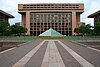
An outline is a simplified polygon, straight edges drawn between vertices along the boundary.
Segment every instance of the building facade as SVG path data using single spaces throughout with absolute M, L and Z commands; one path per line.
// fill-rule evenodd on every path
M 94 25 L 98 22 L 100 22 L 100 10 L 88 16 L 88 18 L 94 18 Z
M 0 11 L 0 22 L 4 22 L 8 23 L 9 18 L 13 18 L 15 17 L 11 15 L 6 12 L 5 12 L 1 10 Z
M 84 6 L 83 4 L 18 4 L 18 10 L 20 11 L 18 11 L 22 16 L 22 23 L 21 21 L 22 26 L 26 27 L 28 30 L 26 34 L 28 35 L 32 35 L 37 36 L 50 28 L 52 28 L 60 33 L 64 35 L 72 35 L 76 34 L 74 32 L 74 28 L 78 27 L 80 24 L 80 14 L 83 12 Z

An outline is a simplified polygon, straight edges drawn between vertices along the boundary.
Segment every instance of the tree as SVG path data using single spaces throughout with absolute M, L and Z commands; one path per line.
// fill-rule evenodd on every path
M 11 27 L 10 25 L 10 30 L 11 34 L 15 35 L 17 32 L 17 26 L 16 25 L 12 25 Z
M 84 37 L 85 33 L 85 25 L 81 25 L 79 28 L 79 31 Z
M 93 33 L 93 26 L 92 26 L 89 24 L 88 23 L 85 27 L 85 31 L 86 35 L 92 35 Z
M 74 32 L 78 34 L 79 35 L 84 35 L 82 36 L 89 35 L 91 34 L 93 30 L 91 29 L 93 28 L 90 24 L 84 25 L 86 24 L 83 24 L 79 27 L 74 29 Z
M 9 25 L 10 27 L 9 23 L 5 22 L 0 22 L 0 35 L 2 36 L 9 35 L 10 31 L 9 33 Z
M 96 35 L 100 35 L 100 29 L 99 31 L 100 27 L 100 22 L 97 22 L 95 26 L 94 27 L 94 34 Z
M 27 28 L 21 27 L 23 26 L 18 26 L 18 34 L 19 36 L 22 35 L 22 34 L 27 32 Z
M 25 33 L 27 32 L 27 28 L 21 27 L 23 26 L 16 25 L 12 25 L 10 28 L 11 33 L 14 35 L 20 36 Z
M 76 33 L 79 35 L 80 31 L 79 32 L 79 28 L 75 28 L 74 31 Z
M 74 29 L 74 32 L 78 34 L 79 35 L 83 35 L 84 37 L 85 33 L 85 25 L 83 24 L 79 27 Z

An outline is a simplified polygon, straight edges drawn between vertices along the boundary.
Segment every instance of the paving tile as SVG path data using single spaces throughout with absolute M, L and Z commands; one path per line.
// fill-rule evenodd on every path
M 41 67 L 42 62 L 44 55 L 45 52 L 47 47 L 48 42 L 44 42 L 43 44 L 39 49 L 31 58 L 25 65 L 24 67 Z
M 96 67 L 100 67 L 100 52 L 98 52 L 94 50 L 92 50 L 86 47 L 81 46 L 77 44 L 73 43 L 69 41 L 63 40 L 60 41 L 62 42 L 76 52 L 85 59 Z
M 56 40 L 45 40 L 45 44 L 44 42 L 43 44 L 39 49 L 30 59 L 25 65 L 24 67 L 82 67 L 82 66 L 68 51 Z M 0 67 L 11 67 L 22 58 L 29 52 L 34 48 L 39 45 L 40 42 L 41 44 L 42 40 L 37 40 L 35 41 L 28 42 L 21 46 L 17 48 L 4 53 L 0 54 Z M 74 51 L 78 54 L 96 67 L 100 67 L 100 52 L 99 52 L 89 49 L 86 47 L 81 46 L 66 40 L 60 40 L 60 41 Z M 28 58 L 31 56 L 29 55 L 26 57 Z M 43 66 L 41 66 L 42 64 L 43 62 Z
M 13 50 L 0 54 L 0 67 L 10 67 L 16 63 L 18 61 L 31 50 L 37 46 L 41 41 L 42 40 L 35 40 L 37 41 L 33 41 L 25 43 L 24 45 L 17 48 Z
M 58 51 L 59 51 L 64 63 L 66 67 L 82 67 L 82 65 L 77 62 L 68 52 L 69 51 L 67 51 L 56 41 L 55 43 L 58 49 Z

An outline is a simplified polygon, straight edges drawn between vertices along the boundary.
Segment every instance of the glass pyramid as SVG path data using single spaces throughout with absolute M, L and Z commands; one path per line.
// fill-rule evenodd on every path
M 40 36 L 64 36 L 55 30 L 51 28 L 50 29 L 46 31 L 39 35 Z

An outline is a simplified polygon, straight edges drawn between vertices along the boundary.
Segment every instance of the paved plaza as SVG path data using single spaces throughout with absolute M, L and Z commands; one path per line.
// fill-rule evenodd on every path
M 35 40 L 21 44 L 21 46 L 14 48 L 11 49 L 3 52 L 0 52 L 0 67 L 100 67 L 100 51 L 98 50 L 99 51 L 92 49 L 91 49 L 85 46 L 80 45 L 67 40 Z

